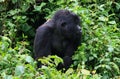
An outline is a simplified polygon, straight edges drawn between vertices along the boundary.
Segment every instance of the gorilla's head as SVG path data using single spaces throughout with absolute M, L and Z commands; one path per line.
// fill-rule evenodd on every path
M 55 26 L 58 32 L 61 32 L 59 33 L 63 35 L 67 38 L 73 38 L 73 36 L 77 34 L 81 34 L 81 29 L 79 25 L 80 23 L 80 18 L 75 14 L 67 10 L 60 10 L 58 11 L 57 11 L 53 17 L 54 23 L 55 21 Z

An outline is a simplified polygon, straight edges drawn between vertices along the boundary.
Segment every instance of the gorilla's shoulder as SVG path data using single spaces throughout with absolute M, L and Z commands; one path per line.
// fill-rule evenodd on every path
M 47 20 L 42 26 L 42 27 L 53 28 L 54 28 L 54 24 L 53 20 Z
M 54 29 L 54 22 L 51 20 L 49 20 L 42 25 L 38 27 L 36 31 L 42 32 L 45 31 L 43 32 L 47 32 L 51 31 L 50 34 Z

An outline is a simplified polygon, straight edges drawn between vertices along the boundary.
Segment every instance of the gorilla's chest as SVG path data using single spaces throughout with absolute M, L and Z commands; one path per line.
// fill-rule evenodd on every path
M 52 43 L 52 48 L 53 50 L 52 51 L 56 53 L 60 53 L 64 52 L 69 43 L 68 42 L 68 41 L 63 38 L 61 38 L 58 36 L 53 36 Z

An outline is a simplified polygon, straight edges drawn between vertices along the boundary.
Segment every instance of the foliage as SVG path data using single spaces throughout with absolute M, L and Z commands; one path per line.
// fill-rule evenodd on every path
M 120 55 L 120 33 L 120 29 L 118 28 L 118 24 L 119 25 L 115 19 L 117 19 L 116 14 L 112 12 L 113 8 L 106 8 L 111 6 L 115 3 L 111 1 L 107 1 L 107 3 L 99 6 L 95 4 L 93 4 L 89 6 L 86 8 L 81 7 L 83 8 L 78 7 L 78 14 L 80 14 L 82 19 L 83 33 L 83 42 L 82 46 L 80 46 L 76 52 L 77 53 L 74 57 L 75 60 L 77 60 L 79 61 L 75 63 L 82 63 L 80 64 L 84 66 L 84 68 L 87 68 L 92 71 L 94 70 L 101 74 L 103 77 L 101 78 L 109 78 L 120 74 Z M 95 19 L 92 19 L 93 18 Z
M 119 15 L 120 7 L 120 1 L 118 0 L 37 0 L 37 2 L 34 0 L 0 0 L 0 79 L 57 79 L 55 78 L 62 79 L 108 79 L 112 78 L 115 79 L 119 79 L 120 77 L 120 13 Z M 82 43 L 78 48 L 78 49 L 73 57 L 74 62 L 70 68 L 64 73 L 61 71 L 56 70 L 56 67 L 58 63 L 63 61 L 58 57 L 56 56 L 50 56 L 46 58 L 38 59 L 44 64 L 41 68 L 37 69 L 36 62 L 33 58 L 33 50 L 32 46 L 36 28 L 52 16 L 55 11 L 61 9 L 67 9 L 74 12 L 80 16 L 81 17 L 82 37 Z M 74 67 L 78 67 L 75 70 Z

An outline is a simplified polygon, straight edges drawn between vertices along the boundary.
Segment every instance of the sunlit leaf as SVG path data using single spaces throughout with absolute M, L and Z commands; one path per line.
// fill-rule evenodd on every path
M 0 2 L 4 2 L 6 0 L 0 0 Z
M 110 62 L 109 65 L 111 65 L 112 68 L 118 73 L 120 73 L 120 71 L 119 67 L 116 63 L 112 62 Z
M 27 55 L 25 59 L 28 63 L 32 63 L 33 61 L 32 57 L 28 56 Z
M 13 75 L 8 75 L 4 73 L 2 74 L 4 79 L 13 79 L 12 76 Z
M 108 49 L 109 52 L 113 52 L 114 50 L 115 49 L 111 46 L 109 46 Z
M 110 21 L 107 23 L 112 24 L 116 24 L 116 22 L 114 21 Z
M 119 11 L 120 7 L 120 3 L 116 3 L 118 2 L 114 3 L 116 4 L 116 7 Z
M 75 71 L 71 68 L 70 68 L 66 71 L 66 75 L 67 73 L 68 75 L 73 73 Z
M 82 74 L 86 75 L 90 75 L 90 71 L 86 70 L 87 69 L 83 69 L 81 70 Z
M 109 19 L 103 16 L 102 16 L 98 18 L 100 19 L 98 20 L 103 21 L 107 21 Z
M 7 42 L 12 43 L 10 39 L 7 37 L 3 36 L 1 37 L 3 41 L 9 41 Z
M 46 5 L 46 3 L 42 2 L 40 6 L 34 6 L 34 7 L 36 11 L 41 11 L 42 7 Z
M 18 65 L 20 66 L 16 66 L 15 71 L 15 75 L 18 76 L 22 75 L 24 73 L 25 69 L 26 68 L 22 65 Z

